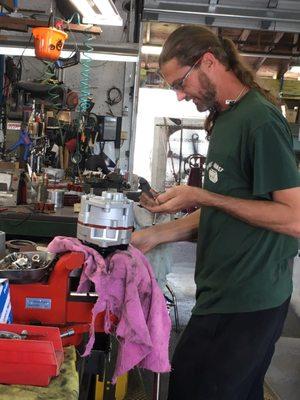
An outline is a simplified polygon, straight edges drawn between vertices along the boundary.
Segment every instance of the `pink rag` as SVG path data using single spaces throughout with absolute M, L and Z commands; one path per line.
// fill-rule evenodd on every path
M 57 237 L 48 245 L 48 250 L 55 253 L 66 251 L 80 251 L 85 253 L 85 262 L 78 289 L 80 292 L 88 290 L 90 282 L 94 283 L 98 299 L 92 311 L 93 315 L 89 340 L 84 355 L 89 355 L 94 343 L 94 322 L 98 313 L 105 311 L 104 332 L 117 336 L 119 343 L 118 355 L 113 379 L 114 383 L 116 378 L 136 366 L 148 369 L 154 372 L 170 372 L 170 367 L 168 351 L 171 323 L 164 297 L 157 283 L 150 264 L 144 255 L 132 246 L 129 246 L 128 251 L 117 251 L 105 259 L 95 250 L 84 245 L 76 238 Z M 118 318 L 117 326 L 113 325 L 110 319 L 110 312 Z

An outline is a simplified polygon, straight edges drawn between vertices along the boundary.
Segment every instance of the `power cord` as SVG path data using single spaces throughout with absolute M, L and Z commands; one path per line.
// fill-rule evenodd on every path
M 107 100 L 105 101 L 108 106 L 109 110 L 109 113 L 106 114 L 113 116 L 114 116 L 114 114 L 111 108 L 112 107 L 122 101 L 123 97 L 122 93 L 120 89 L 116 87 L 111 87 L 111 88 L 107 90 Z

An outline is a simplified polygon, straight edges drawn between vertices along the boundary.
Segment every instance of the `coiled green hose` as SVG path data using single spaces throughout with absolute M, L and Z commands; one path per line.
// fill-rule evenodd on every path
M 90 33 L 89 35 L 88 30 L 84 33 L 85 37 L 84 46 L 85 46 L 84 57 L 81 61 L 81 75 L 80 88 L 79 105 L 80 115 L 85 114 L 88 109 L 90 105 L 90 66 L 91 60 L 90 53 L 93 52 L 93 47 L 91 44 L 92 39 L 93 41 L 93 37 Z
M 53 108 L 56 110 L 60 109 L 62 105 L 60 99 L 59 91 L 56 89 L 60 86 L 57 82 L 57 78 L 54 71 L 54 63 L 50 61 L 45 61 L 44 59 L 44 64 L 47 66 L 43 75 L 43 79 L 42 83 L 48 84 L 52 86 L 48 90 L 49 99 L 52 104 Z

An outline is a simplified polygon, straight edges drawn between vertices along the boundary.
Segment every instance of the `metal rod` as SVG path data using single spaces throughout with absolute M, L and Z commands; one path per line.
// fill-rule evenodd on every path
M 277 59 L 289 59 L 287 60 L 295 59 L 299 59 L 299 56 L 293 55 L 275 54 L 260 53 L 250 52 L 240 52 L 238 53 L 242 56 L 249 57 L 265 57 Z
M 182 124 L 181 122 L 180 135 L 180 145 L 179 158 L 179 162 L 178 179 L 178 183 L 180 186 L 181 182 L 182 165 L 182 147 L 183 135 L 183 131 Z
M 242 10 L 247 11 L 247 10 L 271 12 L 276 13 L 280 12 L 293 13 L 296 11 L 291 9 L 276 8 L 268 7 L 270 8 L 260 7 L 253 7 L 237 5 L 219 4 L 220 3 L 216 4 L 213 4 L 213 7 L 217 9 L 223 9 Z M 205 3 L 198 3 L 197 1 L 197 7 L 209 7 L 212 5 Z M 147 9 L 146 7 L 145 10 Z
M 160 373 L 154 373 L 153 386 L 153 395 L 152 400 L 159 400 L 160 396 Z
M 260 15 L 240 15 L 220 13 L 204 11 L 203 12 L 194 10 L 180 10 L 164 9 L 150 8 L 144 7 L 144 13 L 147 12 L 162 14 L 166 13 L 175 14 L 187 14 L 207 16 L 214 17 L 223 17 L 227 18 L 246 19 L 261 20 L 277 22 L 281 21 L 282 22 L 288 22 L 299 23 L 299 19 L 284 18 L 276 17 L 277 18 Z
M 135 67 L 134 89 L 132 106 L 131 123 L 130 127 L 129 148 L 129 155 L 128 170 L 131 174 L 133 172 L 134 158 L 135 141 L 136 135 L 137 115 L 138 109 L 138 104 L 139 90 L 140 80 L 141 58 L 141 50 L 143 38 L 143 34 L 144 24 L 142 21 L 140 25 L 139 42 L 139 51 L 138 62 L 136 62 Z

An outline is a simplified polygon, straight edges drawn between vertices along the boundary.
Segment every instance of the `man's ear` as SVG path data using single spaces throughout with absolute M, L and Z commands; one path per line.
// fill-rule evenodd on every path
M 217 61 L 216 57 L 210 52 L 206 52 L 203 57 L 202 63 L 208 68 L 212 67 Z

